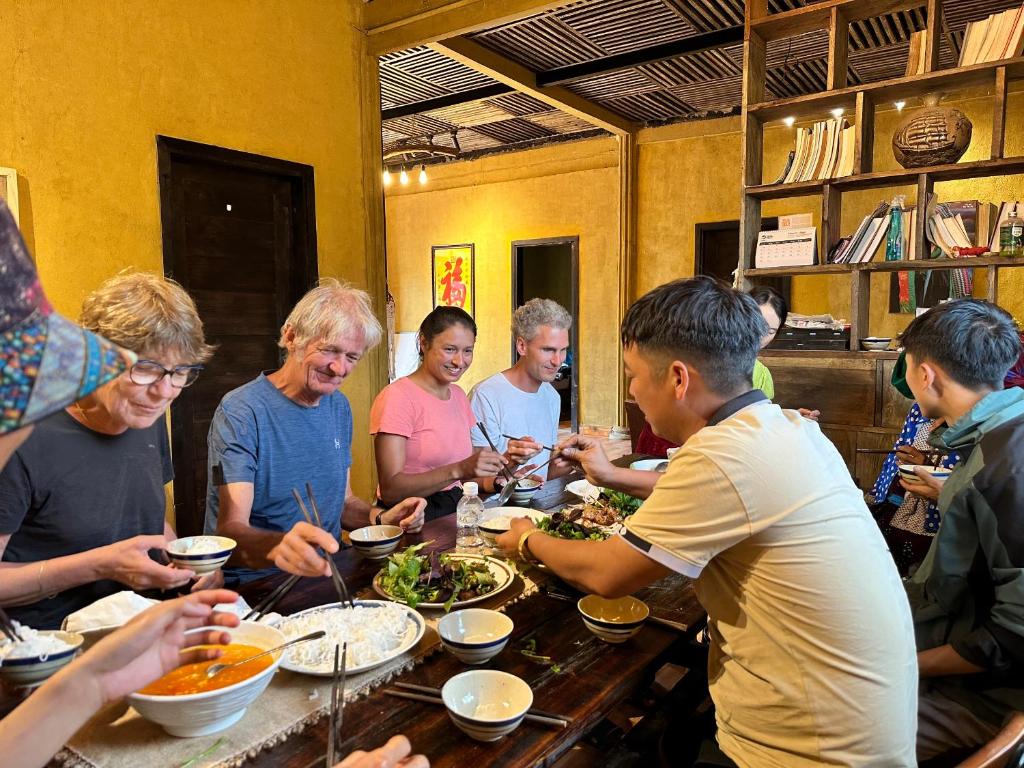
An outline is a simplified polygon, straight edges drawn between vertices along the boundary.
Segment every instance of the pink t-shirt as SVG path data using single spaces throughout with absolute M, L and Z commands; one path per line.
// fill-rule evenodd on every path
M 447 401 L 441 400 L 421 388 L 404 376 L 385 387 L 376 397 L 370 412 L 370 434 L 387 433 L 407 437 L 405 473 L 419 474 L 466 459 L 473 451 L 470 433 L 476 421 L 465 392 L 455 384 L 449 385 L 450 396 Z M 445 489 L 458 486 L 457 481 Z

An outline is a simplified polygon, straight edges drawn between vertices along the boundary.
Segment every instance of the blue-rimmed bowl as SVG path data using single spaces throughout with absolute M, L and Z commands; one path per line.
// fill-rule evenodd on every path
M 534 479 L 524 478 L 517 484 L 510 497 L 510 503 L 516 506 L 528 506 L 533 497 L 541 487 L 542 482 Z
M 513 621 L 503 613 L 489 609 L 469 608 L 450 613 L 438 621 L 438 633 L 444 646 L 464 664 L 482 664 L 501 652 L 507 644 L 514 626 Z
M 214 572 L 223 566 L 230 557 L 237 544 L 233 539 L 219 536 L 201 535 L 176 539 L 167 544 L 166 550 L 171 562 L 182 568 L 190 569 L 198 575 L 202 575 Z
M 0 676 L 13 687 L 25 688 L 38 686 L 68 663 L 79 653 L 84 637 L 79 633 L 56 630 L 41 630 L 39 634 L 58 638 L 69 646 L 67 649 L 41 656 L 29 656 L 17 658 L 5 658 L 0 661 Z
M 945 467 L 936 467 L 928 465 L 900 464 L 898 468 L 901 477 L 907 484 L 921 484 L 924 482 L 914 471 L 919 467 L 932 477 L 939 480 L 946 480 L 951 474 L 953 469 Z
M 367 559 L 376 560 L 385 558 L 395 551 L 405 531 L 401 527 L 393 525 L 374 525 L 364 527 L 351 531 L 349 535 L 351 543 L 358 554 Z
M 587 628 L 603 641 L 611 643 L 623 643 L 638 632 L 649 615 L 649 608 L 643 601 L 631 596 L 612 599 L 604 598 L 597 595 L 588 595 L 578 600 L 578 609 Z
M 516 729 L 533 703 L 533 693 L 529 685 L 519 677 L 497 670 L 472 670 L 453 676 L 442 687 L 441 695 L 450 717 L 457 727 L 476 741 L 495 742 Z

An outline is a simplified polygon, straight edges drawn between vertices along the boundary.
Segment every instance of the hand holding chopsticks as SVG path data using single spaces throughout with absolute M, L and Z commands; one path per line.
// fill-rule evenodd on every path
M 12 642 L 19 642 L 23 639 L 18 634 L 13 622 L 2 608 L 0 608 L 0 631 Z
M 327 561 L 335 588 L 338 594 L 340 603 L 356 607 L 331 555 L 321 550 L 321 554 Z M 315 523 L 311 517 L 297 489 L 293 489 L 292 493 L 308 523 L 324 530 L 313 492 L 311 484 L 307 482 L 306 489 L 315 517 Z
M 427 703 L 444 705 L 440 689 L 431 687 L 401 682 L 396 682 L 394 688 L 385 689 L 383 693 L 396 697 L 419 701 Z M 530 708 L 523 719 L 565 729 L 572 722 L 572 718 L 546 712 L 536 708 Z

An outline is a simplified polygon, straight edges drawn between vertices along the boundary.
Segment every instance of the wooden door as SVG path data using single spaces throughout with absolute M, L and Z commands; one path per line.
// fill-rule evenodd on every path
M 734 221 L 697 224 L 695 236 L 696 251 L 695 255 L 694 274 L 711 276 L 730 284 L 733 284 L 733 272 L 737 269 L 739 249 L 739 221 Z M 760 277 L 753 282 L 759 286 L 771 287 L 779 291 L 787 303 L 790 304 L 791 277 L 764 278 Z M 762 230 L 772 230 L 777 228 L 778 224 L 777 218 L 762 219 Z
M 282 355 L 277 345 L 281 324 L 298 298 L 315 283 L 317 273 L 311 167 L 162 137 L 158 137 L 165 272 L 184 286 L 195 300 L 208 341 L 217 349 L 196 383 L 181 394 L 172 406 L 172 445 L 175 471 L 174 498 L 176 529 L 179 535 L 201 534 L 205 516 L 207 481 L 207 435 L 215 409 L 225 393 L 280 365 Z

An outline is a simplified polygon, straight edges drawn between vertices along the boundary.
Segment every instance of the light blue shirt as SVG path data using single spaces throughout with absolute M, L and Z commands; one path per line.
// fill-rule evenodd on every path
M 339 392 L 323 397 L 317 406 L 305 406 L 288 399 L 262 373 L 258 378 L 228 393 L 218 406 L 210 427 L 208 441 L 208 485 L 205 529 L 208 534 L 215 534 L 219 507 L 218 486 L 238 482 L 253 483 L 254 497 L 249 523 L 256 528 L 284 532 L 304 518 L 292 494 L 292 488 L 299 490 L 311 512 L 305 488 L 307 482 L 312 484 L 324 527 L 335 536 L 340 536 L 340 522 L 346 494 L 353 427 L 351 408 L 347 398 Z M 224 569 L 225 576 L 244 582 L 272 573 L 273 569 L 256 570 L 233 567 Z
M 549 383 L 543 382 L 536 393 L 525 392 L 511 383 L 500 371 L 476 385 L 470 394 L 470 404 L 479 422 L 483 422 L 498 451 L 505 452 L 508 440 L 501 435 L 507 434 L 519 437 L 530 435 L 539 443 L 550 446 L 556 442 L 561 404 L 557 391 Z M 476 447 L 487 447 L 487 441 L 475 425 L 471 432 L 472 443 Z M 539 454 L 530 460 L 530 464 L 542 464 L 549 458 L 550 452 L 543 449 Z M 546 479 L 548 467 L 543 467 L 538 473 Z

